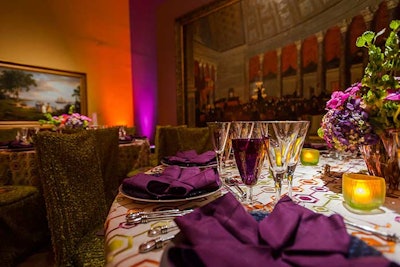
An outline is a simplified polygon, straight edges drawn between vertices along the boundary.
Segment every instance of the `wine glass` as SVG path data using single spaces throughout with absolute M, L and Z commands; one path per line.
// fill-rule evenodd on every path
M 210 136 L 212 142 L 213 148 L 216 154 L 218 172 L 220 176 L 220 178 L 223 174 L 223 170 L 222 166 L 223 162 L 223 159 L 222 159 L 226 143 L 229 133 L 231 122 L 208 122 L 207 125 L 209 130 Z
M 310 123 L 309 121 L 298 121 L 299 125 L 300 124 L 298 133 L 292 149 L 290 150 L 290 154 L 288 163 L 286 176 L 288 181 L 288 195 L 291 199 L 292 197 L 292 193 L 293 181 L 294 173 L 300 157 L 300 153 L 303 146 L 304 142 Z
M 282 182 L 285 177 L 287 170 L 291 153 L 292 153 L 297 136 L 300 128 L 300 123 L 296 121 L 262 121 L 263 126 L 262 128 L 265 133 L 263 134 L 266 136 L 265 141 L 267 148 L 267 157 L 269 164 L 269 170 L 273 177 L 274 181 L 276 194 L 275 199 L 275 203 L 279 200 L 281 196 Z
M 264 137 L 262 132 L 260 123 L 252 121 L 234 121 L 232 124 L 232 147 L 236 164 L 242 181 L 247 187 L 246 199 L 245 203 L 249 205 L 253 205 L 253 187 L 257 182 L 261 172 L 265 157 L 265 148 Z

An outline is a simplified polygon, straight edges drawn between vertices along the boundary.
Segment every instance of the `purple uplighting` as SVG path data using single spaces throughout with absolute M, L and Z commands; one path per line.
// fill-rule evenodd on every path
M 157 105 L 157 52 L 156 29 L 156 7 L 165 0 L 153 1 L 131 0 L 130 1 L 131 52 L 132 58 L 133 100 L 136 131 L 138 135 L 144 135 L 148 137 L 153 144 L 156 123 Z M 136 40 L 140 40 L 138 43 Z

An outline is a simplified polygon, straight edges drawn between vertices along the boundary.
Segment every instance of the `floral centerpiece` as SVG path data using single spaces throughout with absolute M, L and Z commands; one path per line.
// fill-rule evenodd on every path
M 365 69 L 361 82 L 352 86 L 345 91 L 341 91 L 333 92 L 326 106 L 327 113 L 323 117 L 318 133 L 327 143 L 328 147 L 334 148 L 340 151 L 355 151 L 362 145 L 375 144 L 381 138 L 390 130 L 400 128 L 400 86 L 399 81 L 396 76 L 396 72 L 400 69 L 400 40 L 398 34 L 400 27 L 400 20 L 395 20 L 390 23 L 391 32 L 386 40 L 384 50 L 375 44 L 376 39 L 383 34 L 385 30 L 375 33 L 371 31 L 366 31 L 357 39 L 356 44 L 359 47 L 364 47 L 368 49 L 369 62 Z
M 375 43 L 378 37 L 383 34 L 385 30 L 375 33 L 371 31 L 364 32 L 356 41 L 357 47 L 364 47 L 368 49 L 368 63 L 364 71 L 364 75 L 360 83 L 355 84 L 343 92 L 333 92 L 331 97 L 326 106 L 327 113 L 323 117 L 318 133 L 326 142 L 329 147 L 342 151 L 355 151 L 359 148 L 363 156 L 369 172 L 372 175 L 384 177 L 388 186 L 388 194 L 398 189 L 400 180 L 400 171 L 396 151 L 396 145 L 392 134 L 400 129 L 400 80 L 397 76 L 400 69 L 400 39 L 398 35 L 400 28 L 400 20 L 392 20 L 389 26 L 391 30 L 387 37 L 383 49 Z
M 41 124 L 47 124 L 54 125 L 57 129 L 67 128 L 82 129 L 86 129 L 89 125 L 89 124 L 92 120 L 88 117 L 79 113 L 74 113 L 75 106 L 71 105 L 69 109 L 68 114 L 63 114 L 58 116 L 54 116 L 53 117 L 51 113 L 45 113 L 46 120 L 39 120 L 40 125 Z

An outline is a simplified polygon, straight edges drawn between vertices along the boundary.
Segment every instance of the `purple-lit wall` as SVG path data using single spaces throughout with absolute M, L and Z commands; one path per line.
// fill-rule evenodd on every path
M 153 145 L 154 141 L 155 129 L 157 124 L 164 125 L 168 124 L 173 125 L 177 124 L 176 99 L 176 70 L 175 31 L 174 27 L 175 19 L 201 6 L 214 1 L 212 0 L 129 0 L 130 8 L 131 46 L 132 70 L 133 95 L 134 115 L 135 113 L 134 123 L 138 134 L 147 136 Z
M 166 0 L 153 0 L 149 1 L 137 0 L 130 0 L 130 16 L 131 38 L 132 77 L 133 91 L 134 114 L 135 114 L 134 122 L 137 134 L 148 136 L 152 144 L 153 142 L 156 123 L 157 109 L 157 62 L 156 19 L 156 6 Z

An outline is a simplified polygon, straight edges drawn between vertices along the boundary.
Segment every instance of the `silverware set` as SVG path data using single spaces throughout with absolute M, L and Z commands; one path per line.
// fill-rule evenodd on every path
M 147 241 L 139 245 L 139 252 L 141 253 L 145 253 L 153 250 L 162 248 L 169 241 L 175 237 L 175 235 L 172 235 L 165 238 L 162 238 L 158 237 Z M 176 230 L 179 228 L 176 226 L 172 226 L 164 225 L 162 226 L 156 226 L 149 229 L 147 233 L 149 237 L 153 237 L 166 234 L 171 231 Z
M 155 221 L 165 219 L 171 219 L 177 217 L 182 216 L 189 213 L 193 211 L 192 209 L 183 210 L 175 209 L 171 209 L 173 210 L 168 210 L 148 212 L 138 212 L 130 213 L 126 215 L 126 220 L 127 224 L 135 225 L 142 223 L 146 223 L 150 221 Z M 139 253 L 146 253 L 153 250 L 161 248 L 172 239 L 173 239 L 175 235 L 172 235 L 167 237 L 163 238 L 158 237 L 147 241 L 139 245 Z M 147 231 L 148 237 L 154 237 L 166 234 L 171 231 L 179 229 L 177 226 L 172 226 L 164 225 L 162 226 L 156 226 L 151 228 Z
M 175 237 L 175 235 L 171 235 L 171 236 L 164 238 L 160 238 L 152 239 L 143 243 L 139 245 L 139 252 L 142 253 L 146 253 L 153 250 L 162 248 L 163 246 Z
M 178 227 L 176 226 L 170 226 L 165 225 L 161 226 L 157 226 L 152 228 L 148 230 L 148 235 L 149 237 L 153 237 L 161 235 L 166 234 L 171 231 L 178 229 Z

